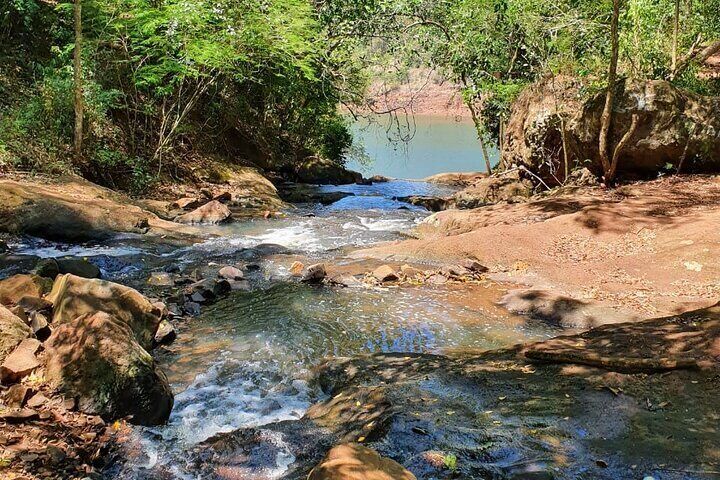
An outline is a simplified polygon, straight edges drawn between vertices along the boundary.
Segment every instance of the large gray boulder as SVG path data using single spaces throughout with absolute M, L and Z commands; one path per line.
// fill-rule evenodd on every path
M 69 397 L 77 398 L 79 408 L 86 413 L 99 415 L 108 420 L 131 416 L 131 422 L 143 425 L 161 424 L 167 420 L 173 405 L 173 396 L 166 377 L 158 367 L 150 354 L 136 341 L 134 333 L 125 322 L 105 312 L 97 312 L 80 316 L 57 327 L 46 343 L 46 377 L 49 383 Z

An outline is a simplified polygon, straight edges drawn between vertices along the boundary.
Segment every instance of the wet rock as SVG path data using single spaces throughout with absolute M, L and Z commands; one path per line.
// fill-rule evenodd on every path
M 0 378 L 3 383 L 7 384 L 16 382 L 28 375 L 36 368 L 41 366 L 33 351 L 25 346 L 21 342 L 5 359 L 0 367 Z
M 164 302 L 156 301 L 158 302 L 152 302 L 153 307 L 156 308 L 160 315 L 161 319 L 163 319 L 167 318 L 170 313 L 170 312 L 167 306 Z
M 0 240 L 0 254 L 5 253 L 10 250 L 6 242 Z
M 453 265 L 445 267 L 441 270 L 441 274 L 446 277 L 450 278 L 454 277 L 457 278 L 466 276 L 470 274 L 469 270 L 459 265 Z
M 137 340 L 143 348 L 150 348 L 156 331 L 161 319 L 159 310 L 145 297 L 136 290 L 126 286 L 107 281 L 95 279 L 86 279 L 68 274 L 58 277 L 48 298 L 53 304 L 53 312 L 52 325 L 57 326 L 69 322 L 82 315 L 99 311 L 106 312 L 129 326 L 134 333 Z
M 484 273 L 488 271 L 488 268 L 481 264 L 476 260 L 469 258 L 461 260 L 460 265 L 466 269 L 474 273 Z
M 200 304 L 196 302 L 191 301 L 186 303 L 183 306 L 183 311 L 187 314 L 191 316 L 196 316 L 200 315 L 201 310 L 201 306 Z
M 14 384 L 5 393 L 4 398 L 5 404 L 11 408 L 22 408 L 30 397 L 35 393 L 33 389 L 23 384 Z
M 230 266 L 225 266 L 218 271 L 218 277 L 228 280 L 239 280 L 243 279 L 244 275 L 242 271 L 236 267 Z
M 41 341 L 45 341 L 49 337 L 51 333 L 51 329 L 45 315 L 39 312 L 33 312 L 30 316 L 30 327 L 34 334 L 37 339 Z
M 164 272 L 152 272 L 149 277 L 147 283 L 152 286 L 166 287 L 175 286 L 175 281 L 172 276 L 168 273 Z
M 376 279 L 380 282 L 386 282 L 397 281 L 399 278 L 397 274 L 392 267 L 386 265 L 382 265 L 374 270 L 372 273 L 372 277 Z
M 162 320 L 155 335 L 154 341 L 155 345 L 167 345 L 172 343 L 176 339 L 177 335 L 175 330 L 172 324 L 166 320 Z
M 426 282 L 430 284 L 441 285 L 445 284 L 448 282 L 448 278 L 441 274 L 435 273 L 427 277 Z
M 0 281 L 0 304 L 7 306 L 15 306 L 24 296 L 37 297 L 43 297 L 49 290 L 53 282 L 34 274 L 19 274 Z
M 325 264 L 321 263 L 308 266 L 303 273 L 301 280 L 303 283 L 317 284 L 321 283 L 327 275 Z
M 87 260 L 75 258 L 65 258 L 61 259 L 56 259 L 60 274 L 70 274 L 85 278 L 92 279 L 101 277 L 101 271 L 97 266 Z
M 289 271 L 291 275 L 297 277 L 301 276 L 303 271 L 305 267 L 303 263 L 298 261 L 294 261 L 290 267 Z
M 373 450 L 356 443 L 349 443 L 334 447 L 328 453 L 323 461 L 310 472 L 307 480 L 364 480 L 371 479 L 394 480 L 416 480 L 415 476 L 395 461 L 381 456 Z
M 231 218 L 231 212 L 227 206 L 217 201 L 213 200 L 202 206 L 186 214 L 178 216 L 175 220 L 175 222 L 185 224 L 217 224 L 225 222 Z
M 250 283 L 246 280 L 241 280 L 237 281 L 229 281 L 230 286 L 232 291 L 250 291 L 251 289 Z
M 338 274 L 340 275 L 335 275 L 330 278 L 329 281 L 331 284 L 343 287 L 350 288 L 359 288 L 364 286 L 363 282 L 354 276 L 349 274 Z
M 170 264 L 166 266 L 165 266 L 163 270 L 167 273 L 176 273 L 180 272 L 180 267 L 176 264 Z
M 0 363 L 27 337 L 31 334 L 31 330 L 22 319 L 15 315 L 5 307 L 0 304 Z
M 173 404 L 173 397 L 166 377 L 158 368 L 150 354 L 136 341 L 134 333 L 126 323 L 104 312 L 98 312 L 80 316 L 58 327 L 46 343 L 46 378 L 50 383 L 68 396 L 78 398 L 80 410 L 87 413 L 99 415 L 108 420 L 130 416 L 133 423 L 151 425 L 166 422 Z
M 188 295 L 191 301 L 201 304 L 212 302 L 217 298 L 225 295 L 232 291 L 232 286 L 227 280 L 221 279 L 216 280 L 210 279 L 205 279 L 194 283 L 185 288 L 184 293 Z
M 47 258 L 45 259 L 41 259 L 36 265 L 33 271 L 36 274 L 42 277 L 53 279 L 60 274 L 59 266 L 55 258 Z
M 400 197 L 396 197 L 393 199 L 403 202 L 409 203 L 413 205 L 422 207 L 430 211 L 435 212 L 442 211 L 452 207 L 453 203 L 452 199 L 441 197 L 429 196 L 411 195 L 413 196 Z

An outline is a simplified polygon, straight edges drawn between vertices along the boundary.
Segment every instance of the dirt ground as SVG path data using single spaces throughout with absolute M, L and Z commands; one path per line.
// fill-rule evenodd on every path
M 380 259 L 384 261 L 447 264 L 470 256 L 490 268 L 492 279 L 526 286 L 510 293 L 505 300 L 509 309 L 526 313 L 538 310 L 550 317 L 571 316 L 582 327 L 675 314 L 715 304 L 720 297 L 720 261 L 717 254 L 720 243 L 720 176 L 681 176 L 630 184 L 614 189 L 594 187 L 537 198 L 524 204 L 498 205 L 471 210 L 448 210 L 434 214 L 418 226 L 415 239 L 385 244 L 352 253 L 356 257 Z

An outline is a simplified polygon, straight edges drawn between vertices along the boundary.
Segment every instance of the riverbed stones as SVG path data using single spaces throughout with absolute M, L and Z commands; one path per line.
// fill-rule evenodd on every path
M 4 361 L 5 357 L 9 354 L 27 337 L 31 334 L 31 330 L 22 319 L 15 315 L 8 309 L 0 304 L 0 362 Z
M 309 475 L 307 480 L 416 480 L 415 476 L 394 460 L 380 456 L 376 451 L 356 443 L 349 443 L 336 446 L 331 449 L 321 463 L 316 466 Z
M 400 268 L 401 273 L 404 275 L 409 278 L 414 278 L 422 276 L 424 276 L 424 272 L 421 270 L 411 266 L 407 264 L 403 264 Z
M 149 277 L 147 283 L 152 286 L 165 287 L 175 286 L 175 281 L 170 273 L 164 272 L 152 272 Z
M 302 282 L 312 284 L 319 284 L 324 280 L 327 275 L 326 267 L 324 263 L 319 263 L 308 266 L 304 271 L 301 280 Z
M 243 271 L 238 268 L 231 266 L 225 266 L 218 271 L 218 276 L 223 279 L 228 280 L 242 280 L 244 277 Z
M 303 263 L 299 261 L 294 261 L 291 265 L 289 269 L 290 274 L 295 277 L 297 277 L 301 276 L 303 271 L 305 267 Z
M 156 331 L 161 319 L 159 310 L 145 297 L 136 290 L 120 284 L 98 279 L 87 279 L 69 274 L 58 276 L 48 298 L 53 304 L 53 317 L 51 322 L 54 327 L 69 322 L 82 315 L 101 311 L 106 312 L 129 326 L 134 333 L 139 344 L 145 348 L 150 348 Z
M 399 278 L 397 274 L 393 268 L 388 265 L 383 265 L 376 268 L 372 273 L 372 277 L 381 282 L 388 282 L 397 281 Z
M 174 220 L 178 223 L 187 224 L 217 224 L 225 222 L 229 220 L 231 216 L 231 212 L 227 206 L 215 200 L 214 200 L 188 213 L 179 216 Z
M 127 323 L 105 312 L 96 312 L 82 315 L 60 325 L 46 343 L 47 358 L 46 377 L 48 382 L 67 396 L 77 398 L 80 410 L 86 413 L 99 415 L 108 421 L 129 416 L 132 423 L 144 425 L 160 424 L 167 420 L 173 404 L 173 396 L 166 377 L 159 369 L 152 357 L 137 341 L 134 333 Z
M 55 258 L 46 258 L 38 261 L 38 262 L 33 270 L 33 273 L 45 278 L 53 279 L 60 274 L 59 266 Z
M 155 345 L 167 345 L 173 342 L 176 338 L 177 334 L 172 324 L 166 320 L 162 320 L 155 335 L 154 340 Z
M 24 296 L 41 297 L 50 289 L 52 282 L 35 274 L 19 274 L 0 281 L 0 304 L 7 306 L 15 306 Z

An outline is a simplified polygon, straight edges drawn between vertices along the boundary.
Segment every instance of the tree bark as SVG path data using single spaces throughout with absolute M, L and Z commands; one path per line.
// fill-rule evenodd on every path
M 671 70 L 673 76 L 677 68 L 678 54 L 678 45 L 679 29 L 680 7 L 680 0 L 675 0 L 675 7 L 673 25 L 672 57 L 671 60 Z
M 698 51 L 692 53 L 679 60 L 676 69 L 671 75 L 670 80 L 675 78 L 686 69 L 688 68 L 693 61 L 701 64 L 708 60 L 713 54 L 720 52 L 720 38 L 713 41 L 706 47 Z
M 610 151 L 610 131 L 612 122 L 616 84 L 619 46 L 618 29 L 621 0 L 613 0 L 613 11 L 611 23 L 611 56 L 607 82 L 607 90 L 604 108 L 601 118 L 601 125 L 599 139 L 599 154 L 602 165 L 606 183 L 610 183 L 613 179 L 610 174 L 612 170 L 612 163 Z
M 83 135 L 84 108 L 82 66 L 82 27 L 81 0 L 75 0 L 74 5 L 74 30 L 75 36 L 74 59 L 74 100 L 75 120 L 74 143 L 74 150 L 75 156 L 78 160 L 82 158 Z

